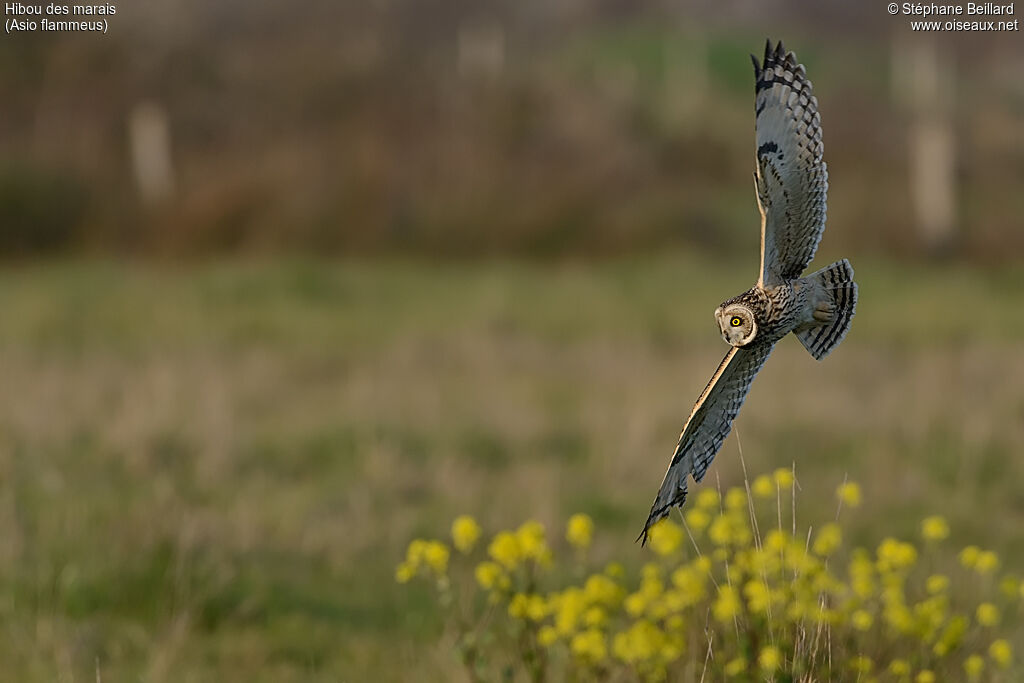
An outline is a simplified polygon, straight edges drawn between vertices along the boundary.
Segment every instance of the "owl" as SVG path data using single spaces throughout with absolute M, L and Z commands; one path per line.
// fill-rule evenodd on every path
M 857 304 L 857 287 L 851 265 L 845 258 L 807 276 L 800 277 L 814 256 L 825 227 L 827 175 L 817 102 L 803 65 L 779 43 L 773 48 L 769 40 L 761 63 L 753 56 L 755 83 L 756 156 L 754 181 L 761 218 L 760 268 L 755 286 L 721 304 L 713 315 L 723 338 L 730 347 L 687 419 L 667 471 L 639 539 L 644 543 L 651 526 L 686 501 L 689 476 L 699 483 L 728 434 L 755 377 L 778 341 L 792 332 L 813 357 L 820 361 L 841 343 L 849 329 Z

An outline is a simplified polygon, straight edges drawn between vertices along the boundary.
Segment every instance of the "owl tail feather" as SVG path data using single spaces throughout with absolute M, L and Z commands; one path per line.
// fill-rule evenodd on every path
M 854 271 L 848 260 L 842 259 L 804 278 L 815 285 L 817 290 L 825 295 L 825 303 L 830 312 L 826 320 L 819 324 L 793 332 L 803 345 L 817 360 L 821 360 L 840 344 L 848 332 L 855 312 L 858 295 L 858 285 L 853 281 Z

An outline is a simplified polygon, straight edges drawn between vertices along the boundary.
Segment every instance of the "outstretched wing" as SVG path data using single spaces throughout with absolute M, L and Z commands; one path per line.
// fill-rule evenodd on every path
M 731 430 L 732 423 L 738 414 L 755 376 L 772 350 L 773 345 L 762 345 L 751 348 L 734 347 L 728 352 L 699 398 L 682 431 L 675 451 L 640 538 L 645 544 L 648 531 L 653 524 L 667 515 L 673 506 L 682 506 L 686 500 L 688 479 L 691 474 L 696 482 L 700 482 L 712 460 Z
M 768 41 L 762 65 L 752 56 L 755 74 L 756 156 L 755 186 L 762 218 L 762 236 L 760 285 L 775 285 L 799 277 L 813 258 L 825 227 L 826 214 L 827 170 L 823 158 L 823 142 L 817 103 L 803 65 L 797 64 L 794 52 L 786 52 L 781 41 L 774 49 Z

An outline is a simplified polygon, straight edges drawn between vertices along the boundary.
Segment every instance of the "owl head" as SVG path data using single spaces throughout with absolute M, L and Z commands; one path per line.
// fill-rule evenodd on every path
M 757 333 L 757 324 L 752 310 L 747 306 L 741 303 L 732 303 L 716 308 L 715 316 L 720 328 L 722 335 L 726 342 L 733 346 L 738 347 L 744 346 L 752 341 Z

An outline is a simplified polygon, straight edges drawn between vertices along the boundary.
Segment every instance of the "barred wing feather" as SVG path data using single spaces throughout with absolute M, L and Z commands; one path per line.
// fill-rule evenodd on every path
M 826 213 L 827 169 L 823 159 L 823 143 L 817 102 L 803 65 L 797 64 L 794 52 L 786 52 L 781 42 L 774 49 L 767 43 L 762 65 L 753 57 L 755 75 L 756 157 L 755 185 L 762 218 L 762 239 L 760 285 L 775 285 L 799 277 L 813 258 L 825 227 Z
M 650 527 L 659 520 L 668 515 L 672 507 L 684 505 L 687 493 L 688 480 L 691 475 L 696 482 L 701 481 L 714 457 L 720 449 L 749 391 L 752 381 L 772 350 L 773 345 L 759 345 L 752 348 L 733 347 L 727 353 L 694 407 L 682 431 L 675 451 L 640 538 L 644 544 Z

